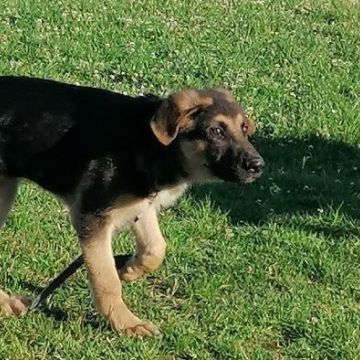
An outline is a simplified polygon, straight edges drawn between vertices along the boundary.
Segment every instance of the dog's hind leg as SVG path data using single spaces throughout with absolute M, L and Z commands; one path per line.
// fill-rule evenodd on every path
M 166 244 L 161 232 L 158 221 L 156 207 L 151 206 L 146 210 L 144 211 L 139 219 L 135 223 L 132 228 L 132 231 L 136 238 L 137 250 L 136 255 L 129 259 L 127 263 L 118 271 L 120 278 L 125 281 L 132 281 L 149 273 L 157 269 L 164 259 L 166 250 Z
M 16 193 L 18 183 L 17 179 L 5 177 L 0 177 L 0 226 L 3 226 L 7 215 L 10 210 L 14 200 Z M 28 304 L 28 302 L 26 298 L 20 295 L 14 296 L 10 296 L 0 289 L 0 310 L 7 315 L 15 315 L 19 316 L 25 312 Z

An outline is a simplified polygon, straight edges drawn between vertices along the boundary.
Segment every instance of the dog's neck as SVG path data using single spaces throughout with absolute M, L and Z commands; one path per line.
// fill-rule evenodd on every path
M 138 164 L 140 165 L 139 169 L 139 173 L 143 173 L 146 178 L 148 179 L 149 189 L 152 193 L 156 193 L 166 188 L 190 182 L 189 174 L 186 171 L 183 165 L 184 161 L 180 146 L 176 142 L 165 147 L 162 144 L 160 149 L 154 155 L 154 152 L 150 152 L 142 155 L 139 159 Z
M 141 174 L 148 184 L 148 189 L 149 193 L 156 193 L 167 187 L 175 186 L 189 182 L 189 175 L 184 167 L 184 156 L 178 139 L 176 139 L 170 144 L 166 146 L 160 143 L 151 130 L 150 122 L 156 115 L 162 103 L 163 99 L 150 95 L 138 98 L 142 105 L 142 109 L 144 109 L 143 116 L 140 117 L 142 120 L 140 124 L 141 130 L 137 128 L 144 135 L 141 139 L 141 143 L 138 144 L 138 153 L 135 160 L 138 174 Z
M 208 170 L 201 159 L 195 154 L 184 147 L 186 144 L 180 136 L 176 138 L 167 146 L 161 144 L 153 133 L 150 124 L 151 121 L 157 113 L 162 103 L 163 99 L 155 97 L 139 97 L 137 108 L 142 112 L 138 114 L 138 121 L 132 123 L 132 130 L 137 136 L 133 135 L 138 151 L 135 156 L 134 163 L 136 167 L 136 172 L 144 190 L 144 195 L 148 195 L 159 192 L 166 188 L 172 187 L 185 184 L 188 186 L 194 183 L 201 183 L 214 180 L 212 176 L 211 180 Z

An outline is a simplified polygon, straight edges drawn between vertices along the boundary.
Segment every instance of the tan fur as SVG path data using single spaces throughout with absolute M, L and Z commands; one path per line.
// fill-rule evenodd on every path
M 152 202 L 158 211 L 163 208 L 167 208 L 173 205 L 180 196 L 185 192 L 188 187 L 188 183 L 181 183 L 176 186 L 170 187 L 159 192 L 156 196 L 152 201 Z
M 188 113 L 188 111 L 197 107 L 205 107 L 209 106 L 213 104 L 213 98 L 201 95 L 198 91 L 194 90 L 186 90 L 174 94 L 169 97 L 171 101 L 175 104 L 181 114 Z
M 156 327 L 137 318 L 127 307 L 122 299 L 122 287 L 116 269 L 111 244 L 113 228 L 113 224 L 106 221 L 100 226 L 92 231 L 91 235 L 86 238 L 81 239 L 81 244 L 84 260 L 86 266 L 94 300 L 97 308 L 100 313 L 107 318 L 113 328 L 118 331 L 125 330 L 128 335 L 142 336 L 151 335 L 157 332 Z
M 0 307 L 3 312 L 7 315 L 11 314 L 12 312 L 12 310 L 9 304 L 9 302 L 10 296 L 0 289 Z
M 239 131 L 240 128 L 242 123 L 242 118 L 240 114 L 234 119 L 226 116 L 222 114 L 218 114 L 214 119 L 216 122 L 223 123 L 226 125 L 236 139 L 241 141 L 242 137 Z
M 184 169 L 190 174 L 191 178 L 191 182 L 196 183 L 210 182 L 215 181 L 219 181 L 219 179 L 212 174 L 207 165 L 207 158 L 206 160 L 204 149 L 206 145 L 204 141 L 200 140 L 183 140 L 180 144 L 183 153 L 185 158 Z
M 255 126 L 253 122 L 247 118 L 244 114 L 240 113 L 234 118 L 232 118 L 225 116 L 227 115 L 220 114 L 215 117 L 214 120 L 218 122 L 226 124 L 226 125 L 231 131 L 233 137 L 240 142 L 242 141 L 242 136 L 239 130 L 244 123 L 248 126 L 248 135 L 250 136 L 254 133 L 255 129 Z
M 3 313 L 8 316 L 14 315 L 16 316 L 20 316 L 25 314 L 26 313 L 29 302 L 27 298 L 23 296 L 19 295 L 14 296 L 10 296 L 0 289 L 0 308 Z
M 187 183 L 183 183 L 171 188 L 163 190 L 156 194 L 153 198 L 148 200 L 145 206 L 137 208 L 137 213 L 136 220 L 132 226 L 132 231 L 136 239 L 137 251 L 136 253 L 119 272 L 120 279 L 127 281 L 132 281 L 144 275 L 157 269 L 162 262 L 165 256 L 166 244 L 160 229 L 157 217 L 157 212 L 161 209 L 171 206 L 185 191 L 187 187 Z M 118 209 L 117 214 L 120 214 Z
M 172 188 L 163 190 L 148 199 L 140 199 L 132 197 L 120 197 L 117 202 L 118 206 L 108 211 L 106 218 L 91 222 L 89 229 L 78 229 L 79 232 L 86 235 L 80 236 L 82 250 L 95 303 L 99 312 L 105 316 L 116 330 L 126 330 L 126 333 L 141 336 L 155 334 L 157 330 L 153 325 L 143 322 L 130 312 L 121 298 L 121 284 L 116 269 L 111 247 L 111 242 L 113 233 L 121 230 L 127 226 L 132 225 L 132 230 L 136 239 L 137 253 L 119 272 L 120 278 L 127 281 L 134 280 L 156 269 L 162 262 L 165 256 L 166 244 L 160 230 L 157 218 L 157 212 L 160 208 L 171 205 L 186 189 L 186 184 L 181 184 Z M 78 223 L 75 209 L 72 215 L 75 229 Z
M 202 140 L 182 140 L 180 144 L 183 153 L 185 157 L 185 169 L 191 176 L 191 182 L 196 183 L 202 183 L 206 182 L 219 181 L 219 179 L 212 174 L 207 165 L 207 161 L 205 154 L 206 142 Z M 240 143 L 244 140 L 239 130 L 244 122 L 249 126 L 249 136 L 255 131 L 254 124 L 240 111 L 235 118 L 229 117 L 223 114 L 220 114 L 214 117 L 214 122 L 224 123 L 231 131 L 234 138 Z M 234 101 L 231 96 L 225 89 L 215 89 L 229 96 Z
M 129 226 L 148 208 L 151 204 L 151 200 L 146 198 L 145 199 L 141 198 L 127 197 L 121 196 L 117 201 L 117 206 L 109 211 L 109 219 L 113 226 L 113 230 L 120 231 Z
M 251 136 L 255 133 L 256 129 L 256 125 L 254 121 L 250 117 L 246 117 L 246 122 L 248 126 L 248 135 Z
M 156 207 L 152 204 L 148 209 L 143 212 L 138 220 L 132 225 L 132 230 L 136 238 L 137 252 L 135 256 L 131 258 L 127 264 L 119 272 L 120 278 L 127 281 L 132 281 L 158 268 L 165 256 L 166 244 L 158 224 Z
M 150 123 L 151 128 L 154 134 L 163 145 L 169 145 L 176 137 L 180 129 L 184 129 L 190 126 L 192 122 L 191 115 L 199 109 L 209 106 L 213 103 L 213 99 L 207 96 L 203 96 L 194 90 L 186 90 L 173 94 L 166 99 L 154 118 Z

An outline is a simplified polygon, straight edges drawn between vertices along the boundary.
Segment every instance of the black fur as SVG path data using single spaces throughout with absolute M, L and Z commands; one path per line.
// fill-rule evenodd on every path
M 41 79 L 18 77 L 0 77 L 0 175 L 30 179 L 46 189 L 62 197 L 70 197 L 74 195 L 81 184 L 82 212 L 86 213 L 108 207 L 121 193 L 130 193 L 144 197 L 165 185 L 176 183 L 179 178 L 186 175 L 180 165 L 182 161 L 176 161 L 181 155 L 176 141 L 166 147 L 159 143 L 151 131 L 149 123 L 163 101 L 155 96 L 130 97 L 113 92 L 89 87 L 75 86 Z

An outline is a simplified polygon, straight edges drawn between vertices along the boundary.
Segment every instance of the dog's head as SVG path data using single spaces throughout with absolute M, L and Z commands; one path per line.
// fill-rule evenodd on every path
M 150 123 L 153 132 L 162 145 L 171 146 L 178 143 L 184 156 L 184 167 L 193 181 L 198 182 L 212 181 L 218 179 L 235 182 L 244 183 L 251 182 L 261 175 L 265 162 L 247 138 L 255 132 L 255 127 L 253 123 L 244 113 L 239 105 L 226 90 L 219 88 L 204 90 L 186 90 L 171 95 L 163 101 L 159 109 Z

